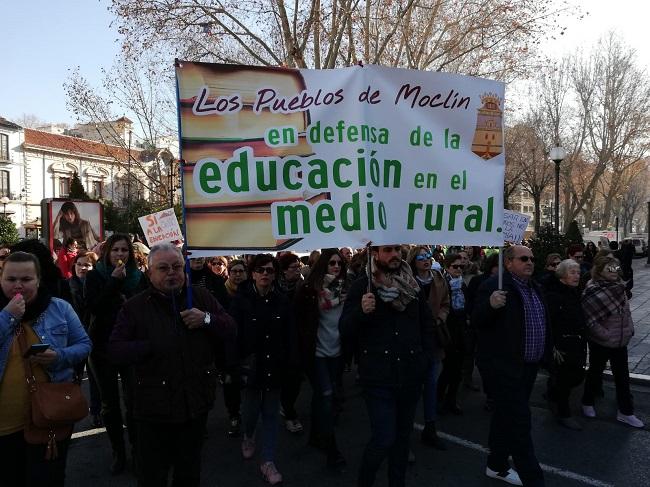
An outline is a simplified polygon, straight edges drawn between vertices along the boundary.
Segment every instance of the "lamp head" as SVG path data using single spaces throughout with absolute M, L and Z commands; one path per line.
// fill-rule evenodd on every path
M 559 163 L 566 158 L 567 154 L 566 150 L 561 147 L 557 146 L 553 148 L 550 151 L 549 155 L 550 159 L 557 163 Z

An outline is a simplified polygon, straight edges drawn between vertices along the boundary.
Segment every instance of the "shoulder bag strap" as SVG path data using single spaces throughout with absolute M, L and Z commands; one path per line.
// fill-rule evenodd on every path
M 19 324 L 16 328 L 15 335 L 18 342 L 25 372 L 25 376 L 28 387 L 29 392 L 32 393 L 36 391 L 36 381 L 31 364 L 31 363 L 26 355 L 28 349 L 25 337 L 25 331 L 22 325 Z

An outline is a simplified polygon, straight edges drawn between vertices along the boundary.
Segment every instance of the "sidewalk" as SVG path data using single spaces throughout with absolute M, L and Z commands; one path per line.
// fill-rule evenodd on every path
M 633 262 L 634 278 L 634 286 L 632 290 L 633 296 L 630 301 L 630 305 L 635 327 L 635 335 L 628 346 L 629 362 L 630 373 L 648 376 L 639 378 L 650 382 L 650 267 L 645 267 L 648 258 L 635 258 Z

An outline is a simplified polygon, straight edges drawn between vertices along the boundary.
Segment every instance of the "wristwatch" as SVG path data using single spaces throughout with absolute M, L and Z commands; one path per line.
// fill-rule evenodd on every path
M 209 312 L 205 312 L 204 321 L 204 326 L 208 326 L 210 324 L 211 316 Z

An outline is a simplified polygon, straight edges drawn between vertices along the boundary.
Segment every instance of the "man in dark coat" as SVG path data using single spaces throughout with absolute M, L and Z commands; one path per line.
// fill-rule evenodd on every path
M 401 248 L 398 244 L 371 248 L 372 268 L 370 286 L 366 275 L 353 283 L 347 297 L 339 324 L 342 340 L 356 340 L 359 348 L 359 373 L 370 420 L 372 436 L 364 451 L 358 479 L 358 487 L 368 487 L 373 485 L 378 470 L 387 456 L 389 461 L 388 470 L 389 486 L 394 487 L 404 486 L 409 449 L 409 439 L 413 426 L 416 407 L 420 396 L 428 363 L 432 359 L 434 330 L 431 311 L 424 296 L 407 263 L 401 260 Z
M 188 309 L 183 257 L 178 249 L 170 244 L 160 244 L 152 248 L 148 258 L 151 287 L 125 303 L 118 317 L 109 342 L 109 352 L 113 361 L 133 366 L 135 382 L 133 415 L 136 425 L 138 440 L 136 445 L 139 487 L 166 487 L 169 470 L 173 466 L 175 486 L 199 487 L 200 481 L 200 466 L 201 450 L 208 412 L 213 407 L 216 391 L 215 349 L 223 346 L 223 340 L 234 342 L 237 325 L 205 288 L 193 288 L 193 306 Z
M 503 290 L 498 290 L 498 275 L 488 279 L 479 289 L 474 307 L 472 321 L 479 331 L 479 344 L 478 355 L 480 371 L 487 376 L 495 406 L 489 434 L 489 453 L 486 471 L 487 476 L 515 485 L 538 487 L 544 486 L 543 473 L 534 452 L 531 434 L 531 416 L 529 400 L 536 378 L 539 364 L 549 357 L 551 332 L 547 310 L 540 287 L 531 279 L 534 269 L 534 259 L 530 249 L 523 246 L 511 246 L 504 250 L 504 264 L 507 271 L 503 277 Z M 511 469 L 508 462 L 509 455 L 513 457 L 517 472 Z

